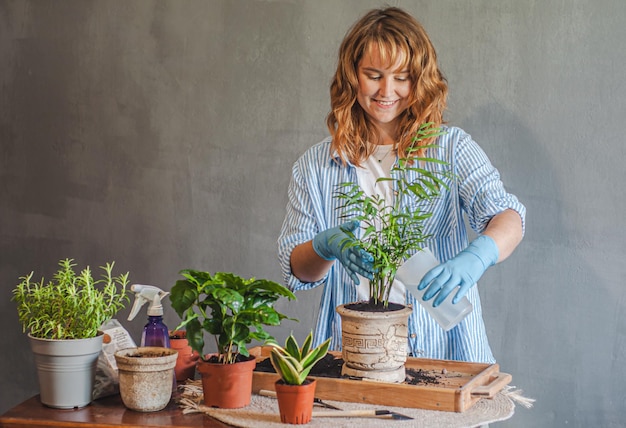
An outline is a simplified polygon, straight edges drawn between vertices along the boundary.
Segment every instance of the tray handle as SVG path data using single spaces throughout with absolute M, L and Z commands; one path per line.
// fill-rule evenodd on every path
M 484 398 L 492 398 L 503 388 L 512 380 L 512 376 L 507 373 L 496 373 L 493 377 L 489 383 L 485 385 L 479 386 L 473 389 L 471 393 L 472 396 L 478 396 Z

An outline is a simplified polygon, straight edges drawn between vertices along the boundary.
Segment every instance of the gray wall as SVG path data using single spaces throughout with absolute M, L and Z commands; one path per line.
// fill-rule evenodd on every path
M 243 275 L 281 280 L 274 245 L 283 217 L 290 166 L 299 154 L 326 135 L 324 119 L 328 109 L 328 85 L 338 45 L 349 25 L 368 9 L 383 2 L 354 0 L 257 1 L 0 1 L 0 312 L 5 342 L 0 355 L 0 413 L 38 392 L 32 358 L 10 298 L 18 277 L 35 270 L 38 277 L 54 272 L 58 260 L 69 256 L 94 267 L 114 259 L 119 272 L 129 270 L 133 281 L 171 288 L 182 268 L 235 271 Z M 488 271 L 480 285 L 491 343 L 503 371 L 513 374 L 513 384 L 538 401 L 531 411 L 518 407 L 515 416 L 501 426 L 617 427 L 626 421 L 626 364 L 625 223 L 623 123 L 626 117 L 626 3 L 622 0 L 441 0 L 393 1 L 416 15 L 430 32 L 450 85 L 448 121 L 469 131 L 498 166 L 509 189 L 528 206 L 526 238 L 512 258 Z M 298 303 L 280 306 L 301 323 L 285 323 L 275 334 L 282 338 L 292 330 L 303 336 L 314 324 L 319 292 L 300 293 Z M 128 307 L 118 315 L 138 342 L 144 317 L 127 323 Z M 166 304 L 166 324 L 176 326 L 178 318 Z

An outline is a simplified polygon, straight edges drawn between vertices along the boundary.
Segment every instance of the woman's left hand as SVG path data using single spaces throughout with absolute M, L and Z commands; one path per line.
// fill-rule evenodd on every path
M 423 277 L 418 286 L 418 290 L 422 290 L 431 284 L 423 296 L 423 300 L 427 301 L 437 295 L 433 303 L 433 307 L 439 306 L 455 288 L 460 287 L 451 303 L 457 303 L 479 279 L 489 267 L 497 262 L 499 255 L 499 250 L 494 240 L 486 235 L 481 235 L 472 242 L 467 248 L 451 259 L 433 268 Z

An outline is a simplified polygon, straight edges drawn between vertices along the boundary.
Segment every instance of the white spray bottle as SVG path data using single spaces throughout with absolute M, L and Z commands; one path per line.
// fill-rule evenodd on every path
M 135 293 L 135 300 L 128 319 L 130 321 L 136 316 L 140 308 L 146 303 L 150 303 L 147 312 L 148 318 L 148 322 L 144 327 L 141 340 L 141 346 L 170 347 L 168 327 L 163 323 L 163 308 L 161 300 L 169 294 L 157 287 L 149 285 L 133 284 L 130 289 Z

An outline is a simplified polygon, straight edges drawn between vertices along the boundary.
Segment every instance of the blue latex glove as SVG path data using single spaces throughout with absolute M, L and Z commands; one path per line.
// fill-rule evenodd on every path
M 460 287 L 452 301 L 453 304 L 458 302 L 479 279 L 489 267 L 497 262 L 499 255 L 499 250 L 494 240 L 488 236 L 482 234 L 472 242 L 467 248 L 451 259 L 433 268 L 423 277 L 418 286 L 418 290 L 422 290 L 431 284 L 423 296 L 423 300 L 427 301 L 437 295 L 433 303 L 433 307 L 440 305 L 455 288 Z
M 356 274 L 372 279 L 373 277 L 373 256 L 363 249 L 357 246 L 348 245 L 348 241 L 355 241 L 345 232 L 354 232 L 359 226 L 359 221 L 353 220 L 336 227 L 328 229 L 317 234 L 312 241 L 313 248 L 318 255 L 326 260 L 339 260 L 347 271 L 350 277 L 357 286 L 360 282 Z

